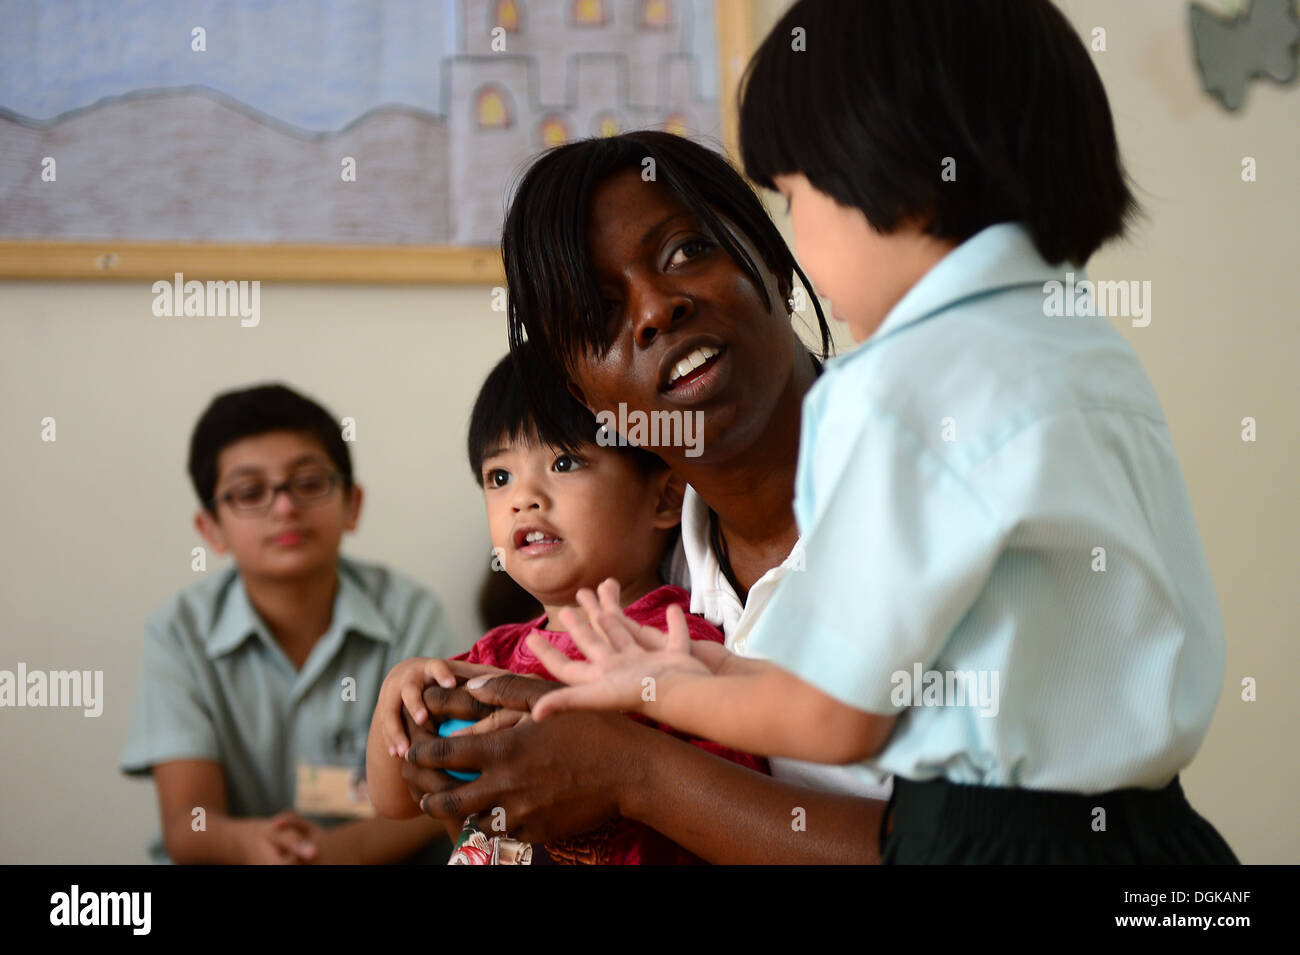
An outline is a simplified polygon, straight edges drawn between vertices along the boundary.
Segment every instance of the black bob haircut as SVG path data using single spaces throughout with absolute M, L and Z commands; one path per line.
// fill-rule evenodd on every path
M 770 189 L 776 175 L 802 173 L 815 188 L 847 207 L 860 209 L 874 230 L 887 234 L 912 221 L 936 238 L 963 241 L 994 223 L 1022 221 L 1048 263 L 1085 263 L 1105 241 L 1121 236 L 1139 210 L 1124 173 L 1105 89 L 1082 40 L 1051 0 L 798 0 L 761 44 L 742 77 L 740 116 L 741 153 L 747 176 Z M 955 182 L 940 178 L 948 157 L 955 160 Z M 802 35 L 806 49 L 794 49 Z
M 586 220 L 592 194 L 603 181 L 624 170 L 642 171 L 645 158 L 654 159 L 655 182 L 678 199 L 747 275 L 767 307 L 771 308 L 759 264 L 738 244 L 720 217 L 725 217 L 751 244 L 787 299 L 792 295 L 794 273 L 811 293 L 812 287 L 750 184 L 721 154 L 692 140 L 662 131 L 638 130 L 609 137 L 584 139 L 550 148 L 534 160 L 517 185 L 505 221 L 501 245 L 508 283 L 508 333 L 512 352 L 526 340 L 535 343 L 537 364 L 547 372 L 569 378 L 582 353 L 605 354 L 613 341 L 588 249 Z M 831 333 L 819 301 L 810 293 L 820 331 L 823 359 L 831 352 Z
M 350 492 L 353 485 L 352 466 L 347 444 L 342 437 L 339 423 L 319 404 L 280 384 L 268 384 L 221 394 L 212 400 L 197 422 L 190 442 L 188 471 L 198 498 L 205 508 L 215 514 L 214 493 L 219 476 L 217 472 L 219 454 L 228 446 L 244 439 L 275 431 L 289 431 L 307 434 L 318 441 L 341 475 L 345 493 Z
M 599 425 L 593 413 L 574 398 L 562 380 L 539 367 L 529 343 L 525 341 L 518 349 L 502 358 L 485 379 L 471 412 L 467 441 L 468 460 L 477 485 L 483 486 L 483 462 L 503 441 L 546 446 L 565 453 L 580 455 L 583 447 L 596 444 Z M 610 444 L 611 449 L 629 455 L 643 474 L 650 474 L 669 467 L 660 457 L 646 450 L 628 445 Z

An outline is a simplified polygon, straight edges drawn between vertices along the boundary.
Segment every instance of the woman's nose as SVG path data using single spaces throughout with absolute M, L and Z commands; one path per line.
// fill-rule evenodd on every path
M 693 303 L 689 297 L 676 293 L 666 293 L 651 286 L 639 291 L 632 300 L 635 305 L 634 339 L 639 347 L 646 347 L 659 335 L 679 325 L 693 313 Z

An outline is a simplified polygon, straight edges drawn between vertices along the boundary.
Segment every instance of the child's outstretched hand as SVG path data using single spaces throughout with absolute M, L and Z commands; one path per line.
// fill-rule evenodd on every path
M 373 718 L 378 722 L 389 756 L 402 758 L 410 746 L 402 720 L 402 708 L 406 709 L 415 723 L 424 725 L 429 716 L 423 702 L 423 692 L 426 687 L 435 683 L 445 688 L 455 688 L 458 679 L 486 673 L 497 674 L 504 671 L 487 665 L 467 663 L 463 661 L 416 657 L 401 662 L 390 670 L 382 685 Z
M 668 633 L 634 622 L 623 614 L 619 601 L 619 583 L 611 578 L 599 585 L 598 597 L 588 590 L 579 591 L 577 599 L 586 615 L 565 607 L 559 615 L 575 645 L 590 662 L 573 661 L 549 643 L 544 636 L 535 633 L 526 638 L 529 647 L 548 670 L 570 687 L 545 694 L 533 705 L 532 714 L 534 721 L 566 710 L 587 709 L 647 712 L 647 704 L 655 702 L 659 684 L 669 677 L 676 679 L 706 677 L 718 672 L 733 655 L 720 645 L 709 641 L 692 641 L 681 606 L 670 606 L 667 612 Z

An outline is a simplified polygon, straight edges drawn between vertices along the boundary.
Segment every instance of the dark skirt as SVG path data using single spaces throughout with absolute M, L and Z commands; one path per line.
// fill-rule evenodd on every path
M 1240 864 L 1230 847 L 1210 823 L 1195 812 L 1186 799 L 1177 776 L 1161 791 L 1133 788 L 1089 795 L 1035 790 L 956 785 L 942 779 L 916 783 L 895 776 L 893 793 L 881 823 L 881 851 L 884 864 Z

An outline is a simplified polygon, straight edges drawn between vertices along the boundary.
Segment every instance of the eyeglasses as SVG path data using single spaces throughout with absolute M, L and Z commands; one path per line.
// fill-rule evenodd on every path
M 341 480 L 341 475 L 336 472 L 321 470 L 300 472 L 279 484 L 273 485 L 260 481 L 252 481 L 237 486 L 216 497 L 212 503 L 225 502 L 233 513 L 242 516 L 263 516 L 269 513 L 280 491 L 286 492 L 297 506 L 304 508 L 318 506 L 327 500 Z

